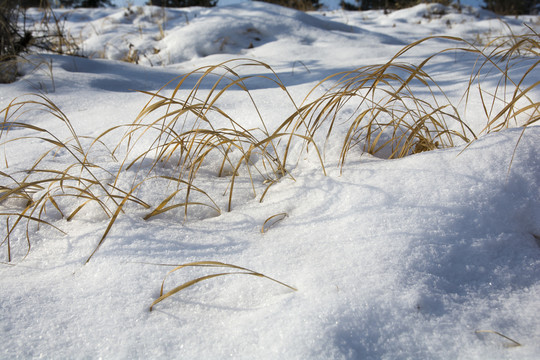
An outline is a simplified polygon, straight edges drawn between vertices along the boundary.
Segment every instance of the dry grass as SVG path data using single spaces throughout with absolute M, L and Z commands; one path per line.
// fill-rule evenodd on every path
M 123 204 L 129 200 L 142 206 L 149 207 L 144 202 L 121 190 L 116 188 L 107 181 L 112 175 L 103 168 L 90 161 L 88 152 L 83 144 L 84 137 L 78 136 L 66 115 L 47 98 L 42 94 L 13 100 L 1 113 L 4 120 L 0 123 L 0 145 L 4 149 L 8 146 L 17 146 L 22 149 L 28 142 L 33 143 L 33 147 L 43 145 L 46 150 L 38 157 L 30 168 L 11 174 L 0 172 L 3 184 L 0 188 L 0 202 L 2 209 L 0 215 L 6 218 L 6 235 L 0 245 L 7 245 L 8 256 L 11 261 L 11 236 L 18 227 L 25 224 L 24 236 L 26 237 L 27 254 L 31 247 L 30 235 L 42 225 L 48 225 L 62 232 L 59 228 L 53 225 L 52 221 L 61 218 L 71 221 L 83 208 L 93 204 L 111 219 L 111 227 Z M 40 116 L 49 116 L 60 122 L 70 135 L 68 139 L 62 140 L 48 130 L 28 123 L 24 119 Z M 71 161 L 58 168 L 51 168 L 45 160 L 56 157 L 63 151 Z M 9 169 L 8 158 L 4 150 L 4 168 Z M 26 129 L 25 136 L 17 136 L 16 130 Z M 15 136 L 10 136 L 13 131 Z
M 483 49 L 475 51 L 479 54 L 479 60 L 472 74 L 465 96 L 466 100 L 475 88 L 482 99 L 483 109 L 487 122 L 482 134 L 507 128 L 511 126 L 529 126 L 540 119 L 539 104 L 532 93 L 540 84 L 535 77 L 540 61 L 540 35 L 531 28 L 529 32 L 522 35 L 514 35 L 499 37 L 487 43 Z M 482 77 L 487 73 L 494 72 L 501 75 L 494 89 L 485 90 L 482 83 Z M 510 71 L 519 67 L 523 69 L 519 72 L 523 75 L 514 78 L 510 75 Z M 527 81 L 530 77 L 534 82 Z
M 301 122 L 309 130 L 305 133 L 312 136 L 322 128 L 327 129 L 326 140 L 330 137 L 337 126 L 345 124 L 347 128 L 342 144 L 339 164 L 343 165 L 350 150 L 357 145 L 361 145 L 363 151 L 387 158 L 398 158 L 416 153 L 468 143 L 483 134 L 517 125 L 526 127 L 538 121 L 540 104 L 530 93 L 539 86 L 540 81 L 524 86 L 537 70 L 538 63 L 539 39 L 538 34 L 532 32 L 519 36 L 498 37 L 481 49 L 460 38 L 442 36 L 426 38 L 406 46 L 385 64 L 362 67 L 353 71 L 335 74 L 321 81 L 317 87 L 330 87 L 323 95 L 310 102 L 306 100 L 294 122 L 296 129 Z M 486 126 L 477 134 L 469 127 L 456 107 L 425 69 L 434 58 L 450 52 L 476 53 L 477 59 L 464 94 L 465 105 L 473 92 L 477 91 L 483 106 Z M 426 58 L 419 64 L 404 63 L 399 60 L 405 53 L 433 39 L 451 41 L 457 45 Z M 498 79 L 495 87 L 489 86 L 490 91 L 484 89 L 483 80 L 486 76 L 495 74 Z M 524 63 L 526 67 L 516 79 L 511 78 L 510 71 Z M 428 96 L 417 94 L 419 88 L 422 93 L 428 92 Z M 352 115 L 343 116 L 344 110 L 348 110 Z
M 478 334 L 482 334 L 486 333 L 493 334 L 497 335 L 511 342 L 509 343 L 505 343 L 503 346 L 507 348 L 511 348 L 523 346 L 518 342 L 499 332 L 491 330 L 476 330 L 475 333 Z
M 82 52 L 79 46 L 81 39 L 73 36 L 65 27 L 66 15 L 59 17 L 49 5 L 43 9 L 43 15 L 40 21 L 34 25 L 33 33 L 36 39 L 33 44 L 35 46 L 43 50 L 55 53 L 76 56 L 81 56 Z
M 280 151 L 279 139 L 289 134 L 270 133 L 250 92 L 245 85 L 246 81 L 254 77 L 277 84 L 292 101 L 285 87 L 268 65 L 256 61 L 232 60 L 215 66 L 203 67 L 172 81 L 178 82 L 170 95 L 164 95 L 164 89 L 154 93 L 146 93 L 151 96 L 150 100 L 124 134 L 114 150 L 127 149 L 121 169 L 146 168 L 146 177 L 154 179 L 157 177 L 174 183 L 173 189 L 155 209 L 144 218 L 147 219 L 178 207 L 184 207 L 184 218 L 187 218 L 190 205 L 206 205 L 220 213 L 221 209 L 204 190 L 195 185 L 198 173 L 203 169 L 220 177 L 226 177 L 230 179 L 223 193 L 228 193 L 227 211 L 231 210 L 236 181 L 241 172 L 249 177 L 254 195 L 256 194 L 256 182 L 272 184 L 287 174 L 285 159 L 288 151 Z M 261 126 L 251 129 L 246 128 L 217 106 L 218 101 L 232 89 L 245 92 L 247 101 L 251 102 L 254 116 L 259 118 Z M 260 67 L 271 71 L 271 76 L 261 75 L 239 76 L 237 69 L 247 67 Z M 179 99 L 178 95 L 184 83 L 196 83 L 185 98 Z M 194 192 L 209 200 L 208 204 L 194 203 L 190 200 Z M 174 171 L 165 176 L 158 171 L 166 165 Z M 152 145 L 137 152 L 137 144 L 143 141 Z M 203 84 L 211 84 L 210 88 L 201 96 Z M 150 160 L 150 166 L 142 165 Z M 182 196 L 180 203 L 174 200 Z M 217 169 L 214 164 L 220 164 Z
M 160 295 L 151 305 L 149 309 L 151 311 L 156 304 L 176 293 L 200 282 L 209 279 L 229 275 L 247 275 L 265 278 L 288 288 L 294 291 L 298 289 L 265 275 L 246 268 L 235 265 L 212 261 L 199 261 L 175 266 L 175 268 L 168 272 L 162 283 L 160 291 Z M 221 268 L 237 270 L 236 271 L 225 272 L 207 275 L 188 281 L 178 286 L 167 292 L 164 292 L 165 281 L 169 275 L 177 271 L 187 267 L 202 267 Z
M 261 233 L 265 233 L 272 227 L 277 223 L 285 219 L 289 215 L 286 213 L 279 213 L 274 215 L 273 215 L 266 219 L 261 228 Z
M 175 221 L 179 214 L 183 222 L 193 210 L 206 209 L 202 216 L 220 215 L 224 206 L 230 212 L 236 192 L 248 190 L 262 202 L 270 187 L 285 176 L 291 176 L 290 170 L 299 159 L 298 152 L 290 150 L 296 145 L 314 151 L 325 172 L 322 150 L 328 142 L 342 144 L 338 163 L 343 167 L 354 148 L 388 158 L 397 158 L 420 152 L 469 143 L 480 135 L 518 125 L 525 128 L 538 121 L 540 104 L 533 94 L 540 83 L 535 77 L 539 60 L 538 35 L 531 30 L 528 34 L 498 38 L 481 48 L 458 38 L 449 37 L 427 38 L 408 45 L 385 64 L 367 66 L 325 78 L 305 98 L 303 103 L 297 106 L 283 83 L 269 65 L 255 60 L 235 59 L 213 66 L 204 67 L 172 80 L 157 92 L 145 92 L 151 98 L 131 124 L 112 127 L 93 140 L 78 135 L 66 115 L 47 98 L 40 95 L 13 100 L 0 114 L 0 147 L 19 147 L 30 141 L 38 142 L 46 148 L 30 168 L 9 173 L 8 157 L 4 154 L 5 171 L 0 172 L 0 205 L 6 231 L 1 246 L 7 247 L 8 261 L 12 261 L 14 238 L 24 237 L 29 252 L 31 244 L 30 237 L 41 224 L 58 229 L 58 218 L 70 220 L 92 205 L 110 221 L 89 259 L 94 255 L 128 204 L 144 211 L 142 218 L 148 220 L 160 216 Z M 476 133 L 469 127 L 458 109 L 428 72 L 432 59 L 450 52 L 477 55 L 463 98 L 466 105 L 473 96 L 481 99 L 486 126 Z M 270 83 L 274 88 L 281 89 L 294 112 L 275 128 L 269 128 L 247 84 L 253 80 Z M 244 94 L 259 125 L 249 129 L 219 106 L 227 94 L 239 91 Z M 404 54 L 434 39 L 448 41 L 454 45 L 425 59 L 417 65 L 402 61 Z M 49 116 L 60 122 L 70 136 L 63 140 L 48 130 L 31 124 L 37 112 Z M 111 163 L 118 161 L 113 170 L 100 162 L 91 160 L 94 152 L 105 153 Z M 145 187 L 160 188 L 160 199 L 142 199 Z M 60 153 L 70 160 L 58 168 L 51 168 L 50 159 Z M 262 232 L 287 215 L 277 213 L 263 224 Z M 226 194 L 227 201 L 223 206 L 214 194 Z M 17 136 L 16 129 L 24 129 L 25 136 Z M 328 89 L 311 101 L 323 86 Z M 483 85 L 487 76 L 495 84 Z M 216 180 L 204 181 L 214 175 Z

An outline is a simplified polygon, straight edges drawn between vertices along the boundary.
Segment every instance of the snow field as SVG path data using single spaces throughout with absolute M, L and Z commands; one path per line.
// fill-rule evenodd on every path
M 291 151 L 291 174 L 270 187 L 262 203 L 258 202 L 266 185 L 257 177 L 255 197 L 245 171 L 238 178 L 231 212 L 226 212 L 228 196 L 222 196 L 230 178 L 215 178 L 221 160 L 214 158 L 196 179 L 220 206 L 223 214 L 197 208 L 185 222 L 181 210 L 142 220 L 148 211 L 129 203 L 90 262 L 83 266 L 110 222 L 98 206 L 88 206 L 69 222 L 50 211 L 51 222 L 67 235 L 44 225 L 32 235 L 32 249 L 25 259 L 24 227 L 12 235 L 15 262 L 1 265 L 0 329 L 4 345 L 0 358 L 161 358 L 354 359 L 447 358 L 533 359 L 539 352 L 540 323 L 538 319 L 540 254 L 536 237 L 540 234 L 540 163 L 537 158 L 539 127 L 513 128 L 483 136 L 469 146 L 421 153 L 390 161 L 362 153 L 360 145 L 352 148 L 342 170 L 337 164 L 346 127 L 342 125 L 324 147 L 326 177 L 314 152 L 301 152 L 300 141 Z M 51 60 L 54 79 L 44 70 L 23 67 L 24 76 L 14 84 L 0 85 L 0 105 L 3 109 L 14 97 L 42 90 L 66 115 L 79 135 L 90 137 L 82 141 L 87 146 L 109 127 L 132 123 L 151 97 L 131 90 L 158 91 L 165 83 L 198 67 L 241 57 L 253 58 L 271 65 L 298 105 L 317 82 L 330 74 L 387 61 L 405 44 L 440 31 L 472 40 L 477 33 L 506 31 L 504 25 L 478 10 L 463 14 L 449 13 L 453 26 L 447 30 L 445 17 L 425 19 L 425 5 L 384 16 L 381 12 L 356 13 L 334 12 L 305 14 L 262 3 L 247 3 L 212 9 L 167 10 L 164 38 L 151 13 L 157 9 L 144 7 L 125 17 L 126 9 L 70 12 L 66 24 L 72 34 L 80 32 L 86 54 L 102 53 L 104 60 L 42 55 Z M 161 282 L 171 267 L 157 264 L 178 264 L 211 259 L 246 267 L 299 289 L 295 292 L 266 279 L 243 275 L 231 275 L 203 281 L 164 300 L 149 313 L 149 305 L 158 297 Z M 476 94 L 464 110 L 461 100 L 474 57 L 439 56 L 427 69 L 476 132 L 485 126 L 485 115 Z M 266 126 L 274 130 L 295 108 L 282 90 L 267 80 L 256 77 L 247 83 Z M 231 89 L 218 104 L 248 129 L 262 125 L 244 91 Z M 1 145 L 11 170 L 26 170 L 47 147 L 33 139 L 24 149 Z M 148 180 L 135 195 L 155 206 L 171 191 L 158 180 Z M 187 268 L 177 271 L 165 280 L 166 290 L 187 281 L 222 269 Z M 69 135 L 65 126 L 47 114 L 21 119 L 43 127 L 65 140 Z M 416 49 L 403 58 L 416 64 L 449 44 L 435 39 Z M 91 160 L 114 174 L 120 166 L 98 145 Z M 45 159 L 42 166 L 60 170 L 74 161 L 67 152 Z M 149 162 L 141 162 L 141 170 L 124 171 L 118 186 L 129 189 L 133 179 L 149 170 Z M 140 65 L 117 62 L 129 51 L 128 41 L 140 51 Z M 497 73 L 488 73 L 481 81 L 487 92 L 497 87 Z M 287 216 L 262 233 L 261 227 L 269 217 L 286 212 Z M 505 348 L 511 342 L 493 333 L 474 333 L 478 330 L 495 330 L 519 342 L 521 347 Z M 109 147 L 118 144 L 123 130 L 103 138 Z M 241 68 L 242 74 L 271 75 L 257 67 Z M 189 79 L 177 98 L 186 97 L 196 81 Z M 342 124 L 355 109 L 345 109 L 337 123 Z M 513 70 L 518 78 L 527 68 L 527 62 Z M 430 96 L 422 86 L 414 85 L 415 94 Z M 28 136 L 28 129 L 16 129 L 10 135 Z M 519 20 L 507 19 L 512 29 L 519 31 Z M 325 84 L 312 95 L 318 97 L 332 84 Z M 161 91 L 169 96 L 178 80 Z M 146 149 L 152 140 L 143 139 L 137 146 Z M 165 165 L 158 171 L 173 171 Z M 529 77 L 527 86 L 537 80 Z M 209 91 L 205 84 L 201 96 Z

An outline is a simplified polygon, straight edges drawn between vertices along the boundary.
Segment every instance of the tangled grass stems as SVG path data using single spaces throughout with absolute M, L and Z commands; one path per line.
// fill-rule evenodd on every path
M 539 80 L 524 88 L 527 79 L 534 75 L 540 62 L 540 35 L 528 26 L 529 32 L 521 35 L 498 37 L 489 42 L 483 50 L 479 52 L 483 61 L 479 64 L 478 69 L 472 72 L 467 91 L 465 95 L 468 100 L 473 83 L 477 84 L 478 92 L 481 98 L 487 123 L 482 132 L 487 133 L 500 130 L 508 127 L 512 124 L 525 127 L 537 121 L 540 117 L 539 107 L 540 103 L 534 100 L 531 92 L 540 85 Z M 494 68 L 501 76 L 493 92 L 483 89 L 481 79 L 486 66 Z M 510 76 L 509 71 L 522 64 L 525 60 L 533 60 L 531 65 L 525 64 L 526 68 L 522 75 L 515 80 Z M 519 121 L 520 115 L 525 115 L 525 121 Z M 524 105 L 519 104 L 526 101 Z M 484 100 L 486 98 L 491 100 Z
M 8 244 L 8 257 L 11 258 L 11 237 L 17 227 L 26 222 L 25 234 L 27 246 L 26 257 L 31 247 L 30 235 L 32 223 L 36 225 L 36 231 L 43 224 L 64 232 L 44 218 L 55 218 L 46 212 L 54 211 L 59 217 L 70 221 L 84 208 L 91 203 L 96 204 L 107 217 L 115 219 L 115 215 L 127 200 L 145 207 L 150 207 L 145 202 L 109 184 L 97 174 L 104 173 L 108 178 L 112 175 L 102 167 L 89 161 L 89 153 L 85 151 L 82 141 L 85 137 L 79 137 L 68 118 L 55 104 L 43 95 L 34 95 L 28 98 L 15 99 L 2 111 L 3 119 L 0 135 L 0 146 L 5 148 L 8 144 L 21 143 L 32 140 L 49 145 L 48 149 L 39 155 L 30 168 L 11 174 L 0 172 L 0 178 L 4 179 L 6 185 L 0 185 L 0 203 L 6 210 L 1 212 L 0 215 L 6 217 L 6 234 L 0 245 Z M 36 116 L 43 113 L 60 121 L 72 137 L 64 141 L 47 129 L 26 122 L 20 119 Z M 62 169 L 47 168 L 44 160 L 56 156 L 61 150 L 66 152 L 73 162 Z M 7 152 L 3 152 L 5 167 L 9 168 Z M 25 130 L 25 136 L 17 136 L 16 130 Z M 11 131 L 16 134 L 11 137 Z M 10 218 L 16 219 L 10 222 Z
M 370 66 L 335 75 L 340 77 L 329 91 L 304 108 L 304 116 L 310 118 L 309 123 L 313 133 L 319 130 L 325 121 L 330 121 L 326 135 L 327 141 L 337 125 L 342 110 L 352 105 L 355 110 L 347 122 L 348 129 L 342 144 L 340 159 L 341 167 L 345 163 L 347 154 L 357 143 L 364 142 L 364 151 L 373 154 L 390 147 L 385 157 L 398 158 L 413 153 L 454 145 L 453 136 L 457 136 L 468 142 L 468 137 L 448 128 L 447 119 L 452 119 L 462 123 L 456 109 L 449 102 L 440 106 L 432 88 L 437 84 L 419 68 L 411 65 L 387 63 L 381 66 Z M 427 88 L 432 95 L 431 101 L 426 101 L 416 95 L 409 85 L 414 79 Z M 332 79 L 328 78 L 318 85 Z M 406 77 L 399 74 L 404 73 Z
M 256 60 L 236 59 L 213 66 L 202 67 L 171 81 L 155 93 L 143 92 L 152 96 L 115 148 L 127 148 L 123 168 L 128 169 L 141 164 L 148 158 L 154 156 L 148 175 L 160 164 L 166 164 L 175 159 L 177 185 L 187 185 L 182 202 L 176 205 L 160 208 L 159 213 L 184 205 L 184 219 L 188 217 L 188 204 L 200 204 L 189 200 L 192 190 L 209 195 L 193 185 L 199 170 L 207 164 L 211 154 L 217 153 L 220 158 L 218 176 L 224 176 L 228 166 L 231 177 L 225 193 L 229 193 L 227 209 L 231 210 L 236 180 L 241 168 L 245 169 L 250 179 L 252 192 L 256 196 L 255 173 L 265 181 L 274 181 L 288 174 L 286 160 L 288 148 L 283 152 L 279 150 L 279 140 L 288 133 L 270 132 L 256 103 L 246 83 L 249 80 L 268 81 L 282 90 L 290 101 L 292 106 L 297 109 L 292 97 L 277 75 L 269 65 Z M 216 104 L 233 88 L 245 93 L 253 109 L 253 113 L 259 120 L 260 126 L 253 129 L 246 128 Z M 131 155 L 136 144 L 145 136 L 152 136 L 151 145 L 136 155 Z M 258 74 L 241 76 L 237 70 L 241 68 L 262 68 L 272 75 L 262 75 Z M 187 90 L 188 94 L 183 98 L 178 97 L 184 85 L 194 82 Z M 177 186 L 173 194 L 169 194 L 161 204 L 167 203 L 180 192 Z M 165 88 L 177 81 L 171 95 L 165 95 Z M 216 203 L 212 199 L 213 207 Z
M 539 120 L 539 104 L 530 93 L 540 85 L 539 81 L 523 87 L 538 65 L 538 33 L 532 32 L 520 36 L 500 37 L 480 48 L 461 38 L 446 36 L 435 36 L 422 39 L 407 45 L 385 64 L 365 66 L 355 70 L 332 75 L 322 80 L 306 97 L 301 107 L 298 122 L 307 123 L 310 137 L 326 124 L 326 140 L 344 117 L 340 114 L 346 109 L 352 109 L 352 115 L 345 121 L 347 128 L 341 148 L 340 163 L 342 168 L 350 149 L 359 144 L 363 144 L 363 151 L 373 154 L 383 153 L 382 157 L 397 158 L 424 151 L 455 146 L 456 142 L 469 143 L 482 134 L 507 128 L 513 118 L 516 125 L 527 126 Z M 437 83 L 424 69 L 436 57 L 446 53 L 460 51 L 478 56 L 467 87 L 464 92 L 465 105 L 469 102 L 472 89 L 476 83 L 486 119 L 486 126 L 477 135 L 468 125 L 455 106 Z M 458 45 L 446 48 L 422 60 L 418 65 L 399 62 L 406 53 L 430 40 L 449 41 Z M 482 78 L 495 71 L 499 78 L 494 93 L 488 93 L 482 86 Z M 534 60 L 516 82 L 509 71 L 525 60 Z M 328 90 L 310 103 L 309 98 L 318 88 L 327 87 L 327 82 L 332 82 Z M 426 99 L 417 95 L 418 84 L 431 95 Z M 517 117 L 526 114 L 526 120 L 520 125 Z M 510 98 L 505 97 L 510 92 Z

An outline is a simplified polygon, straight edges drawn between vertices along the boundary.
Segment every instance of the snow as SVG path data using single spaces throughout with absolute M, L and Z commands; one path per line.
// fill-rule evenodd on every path
M 32 248 L 26 257 L 25 227 L 11 235 L 13 261 L 8 264 L 6 242 L 1 248 L 0 358 L 69 358 L 350 359 L 536 359 L 540 351 L 540 246 L 540 195 L 539 126 L 526 128 L 516 127 L 485 135 L 469 145 L 426 152 L 395 160 L 376 158 L 353 147 L 342 170 L 338 165 L 342 139 L 332 136 L 324 148 L 326 177 L 316 156 L 295 145 L 291 150 L 291 173 L 272 186 L 259 203 L 265 185 L 258 182 L 254 198 L 246 173 L 239 174 L 231 212 L 227 212 L 229 178 L 215 178 L 213 168 L 203 169 L 197 179 L 222 209 L 221 216 L 211 209 L 197 209 L 184 222 L 182 210 L 142 220 L 147 211 L 128 206 L 88 264 L 84 264 L 110 223 L 98 206 L 85 208 L 70 223 L 50 210 L 47 219 L 67 235 L 50 227 L 30 228 Z M 79 41 L 86 58 L 45 54 L 30 57 L 17 83 L 0 85 L 0 109 L 16 97 L 39 91 L 50 99 L 67 115 L 79 136 L 96 137 L 112 126 L 131 124 L 151 97 L 133 90 L 156 91 L 176 77 L 201 67 L 240 57 L 270 64 L 297 104 L 326 76 L 366 65 L 384 63 L 408 43 L 436 34 L 459 36 L 472 41 L 511 32 L 521 33 L 524 21 L 538 30 L 538 17 L 504 18 L 509 27 L 488 12 L 473 7 L 459 13 L 447 7 L 446 14 L 427 16 L 434 6 L 424 4 L 385 15 L 382 11 L 350 12 L 339 10 L 306 14 L 268 4 L 247 2 L 214 8 L 162 9 L 151 7 L 58 11 L 66 17 L 65 26 Z M 473 94 L 466 109 L 462 99 L 476 57 L 450 53 L 435 58 L 426 68 L 476 132 L 485 126 L 485 113 Z M 171 265 L 213 260 L 245 267 L 297 288 L 297 292 L 264 278 L 240 274 L 205 280 L 166 299 L 149 310 Z M 285 92 L 269 79 L 254 77 L 246 83 L 268 128 L 276 129 L 295 109 Z M 33 139 L 22 148 L 13 142 L 2 146 L 3 171 L 20 176 L 50 145 Z M 246 128 L 262 126 L 246 92 L 231 88 L 220 100 L 220 107 Z M 29 113 L 19 119 L 45 128 L 64 140 L 70 135 L 62 121 L 42 113 Z M 405 55 L 402 60 L 417 64 L 452 43 L 433 38 Z M 166 291 L 189 280 L 226 269 L 185 268 L 166 278 Z M 136 195 L 155 206 L 171 192 L 157 179 L 142 186 Z M 71 161 L 68 153 L 62 152 L 44 159 L 43 167 L 60 169 Z M 118 171 L 120 165 L 98 149 L 93 158 L 107 171 Z M 275 79 L 267 68 L 249 65 L 234 68 L 243 75 L 263 75 Z M 130 51 L 129 43 L 139 53 L 139 65 L 119 61 Z M 126 171 L 118 186 L 129 188 L 138 174 Z M 488 89 L 497 87 L 497 73 L 489 73 L 481 80 Z M 263 234 L 260 229 L 269 217 L 287 213 Z M 103 139 L 112 148 L 118 143 L 122 130 Z M 186 96 L 196 81 L 190 77 L 177 96 Z M 505 347 L 512 342 L 496 334 L 477 330 L 496 331 L 521 343 L 520 347 Z M 10 136 L 28 136 L 28 129 L 13 129 Z M 144 148 L 152 141 L 144 137 L 135 145 Z M 161 91 L 170 95 L 178 78 Z M 527 70 L 526 62 L 513 70 L 518 75 Z M 30 10 L 29 17 L 40 18 L 37 10 Z M 334 131 L 339 135 L 347 130 L 343 126 Z M 14 204 L 0 204 L 1 212 Z M 228 63 L 233 66 L 249 60 Z

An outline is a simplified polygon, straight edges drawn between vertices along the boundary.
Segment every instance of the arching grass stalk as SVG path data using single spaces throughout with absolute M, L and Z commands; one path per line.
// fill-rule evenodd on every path
M 150 306 L 149 310 L 152 311 L 154 306 L 169 297 L 181 291 L 202 281 L 218 277 L 229 275 L 247 275 L 265 278 L 288 288 L 293 291 L 297 291 L 297 289 L 280 281 L 246 268 L 235 265 L 214 261 L 200 261 L 179 265 L 169 271 L 163 280 L 160 291 L 160 295 Z M 212 274 L 200 277 L 186 282 L 166 292 L 164 291 L 165 281 L 169 275 L 186 267 L 200 267 L 223 268 L 237 270 L 239 271 L 236 271 Z

